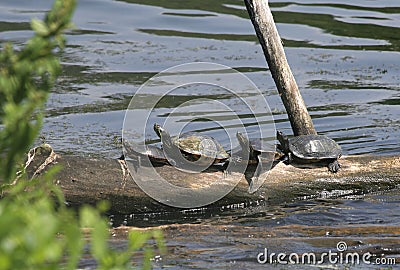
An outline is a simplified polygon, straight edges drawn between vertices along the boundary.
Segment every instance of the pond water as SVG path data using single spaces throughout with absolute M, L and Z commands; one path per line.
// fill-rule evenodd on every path
M 273 116 L 276 128 L 290 134 L 292 130 L 242 1 L 237 0 L 139 1 L 81 0 L 78 4 L 73 21 L 77 27 L 67 35 L 68 45 L 61 55 L 64 70 L 46 105 L 46 116 L 40 140 L 50 143 L 57 151 L 79 155 L 116 158 L 122 153 L 120 140 L 125 111 L 132 97 L 144 82 L 159 72 L 176 65 L 193 62 L 212 62 L 228 66 L 248 76 L 265 96 Z M 315 0 L 283 1 L 269 1 L 290 65 L 318 132 L 334 139 L 340 144 L 345 155 L 370 154 L 379 155 L 400 154 L 400 2 L 396 0 L 357 0 L 350 2 L 341 0 L 319 1 Z M 263 245 L 281 246 L 274 251 L 308 252 L 311 248 L 326 247 L 324 236 L 318 238 L 298 230 L 289 230 L 287 226 L 354 228 L 343 235 L 354 238 L 358 232 L 355 228 L 361 224 L 368 227 L 383 226 L 399 226 L 400 191 L 396 189 L 382 193 L 365 196 L 309 201 L 294 202 L 288 205 L 269 206 L 212 213 L 196 212 L 169 216 L 160 212 L 129 219 L 129 225 L 146 226 L 168 223 L 189 223 L 222 225 L 230 224 L 242 229 L 231 237 L 218 235 L 217 231 L 209 231 L 217 236 L 211 243 L 199 232 L 197 238 L 187 232 L 168 243 L 175 252 L 164 260 L 165 266 L 184 264 L 189 257 L 190 263 L 177 269 L 199 268 L 224 269 L 256 268 L 255 255 Z M 41 18 L 50 5 L 49 1 L 21 1 L 5 0 L 0 3 L 0 42 L 11 41 L 19 47 L 32 35 L 28 25 L 31 17 Z M 238 112 L 240 118 L 246 118 L 243 108 L 215 89 L 207 87 L 167 96 L 149 120 L 163 123 L 172 109 L 183 102 L 200 97 L 220 100 Z M 209 134 L 221 141 L 224 146 L 228 145 L 221 127 L 201 120 L 191 127 Z M 399 246 L 388 241 L 399 234 L 393 232 L 385 234 L 390 250 L 399 255 Z M 370 234 L 370 240 L 358 246 L 374 247 L 373 239 L 381 237 L 380 232 Z M 271 238 L 262 233 L 276 227 L 280 235 Z M 143 106 L 152 102 L 151 95 L 143 97 Z M 257 123 L 247 120 L 246 125 L 250 127 Z M 254 233 L 245 233 L 248 227 L 253 228 Z M 147 140 L 157 139 L 153 133 Z

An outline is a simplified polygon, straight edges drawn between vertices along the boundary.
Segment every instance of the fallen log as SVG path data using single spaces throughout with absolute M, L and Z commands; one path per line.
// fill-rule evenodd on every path
M 261 203 L 278 204 L 303 199 L 336 197 L 345 195 L 360 194 L 391 189 L 397 186 L 400 182 L 400 156 L 383 156 L 362 155 L 358 156 L 346 156 L 341 158 L 342 169 L 336 174 L 330 173 L 326 167 L 307 169 L 279 163 L 265 175 L 265 182 L 255 194 L 248 194 L 248 184 L 243 176 L 238 185 L 226 196 L 207 207 L 223 207 L 235 205 L 244 206 L 257 205 Z M 28 176 L 36 176 L 55 164 L 59 164 L 63 167 L 61 171 L 56 177 L 56 182 L 61 188 L 68 203 L 73 206 L 84 204 L 94 204 L 103 200 L 109 200 L 111 207 L 110 212 L 116 214 L 125 214 L 151 212 L 176 211 L 182 210 L 165 205 L 153 199 L 140 189 L 124 166 L 126 161 L 104 158 L 92 158 L 76 156 L 54 154 L 51 148 L 47 154 L 51 161 L 47 157 L 35 156 L 27 169 Z M 213 180 L 214 174 L 220 174 L 220 172 L 211 172 L 196 174 L 183 178 L 179 176 L 173 167 L 167 165 L 156 168 L 159 173 L 171 180 L 171 184 L 195 187 L 203 185 L 209 185 Z

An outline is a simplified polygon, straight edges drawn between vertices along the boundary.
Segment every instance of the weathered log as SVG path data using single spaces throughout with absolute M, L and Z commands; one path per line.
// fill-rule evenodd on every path
M 252 194 L 247 193 L 248 185 L 243 177 L 235 189 L 223 198 L 207 207 L 238 206 L 244 206 L 256 204 L 263 202 L 270 204 L 279 204 L 295 200 L 322 197 L 333 197 L 354 194 L 360 194 L 393 188 L 400 183 L 400 156 L 347 156 L 340 159 L 343 168 L 337 174 L 330 173 L 326 167 L 307 169 L 279 163 L 267 174 L 263 175 L 266 179 L 264 183 L 256 193 Z M 102 200 L 108 200 L 111 205 L 110 212 L 124 214 L 148 212 L 177 211 L 181 209 L 167 206 L 158 202 L 147 195 L 139 187 L 125 169 L 123 161 L 114 159 L 100 158 L 91 158 L 66 155 L 62 156 L 51 153 L 51 162 L 44 160 L 36 162 L 32 162 L 33 166 L 28 166 L 27 171 L 29 175 L 39 175 L 49 167 L 57 163 L 62 166 L 62 170 L 57 176 L 56 183 L 61 187 L 68 203 L 72 205 L 95 204 Z M 159 173 L 176 185 L 190 187 L 208 185 L 222 172 L 212 172 L 196 174 L 190 174 L 184 178 L 177 174 L 177 170 L 170 166 L 166 165 L 155 168 Z M 47 166 L 43 171 L 43 161 Z
M 268 0 L 246 0 L 244 1 L 262 48 L 270 70 L 278 90 L 283 103 L 285 107 L 291 124 L 294 135 L 300 135 L 317 134 L 303 99 L 300 93 L 296 82 L 286 58 L 281 39 L 276 28 L 272 14 L 268 5 Z

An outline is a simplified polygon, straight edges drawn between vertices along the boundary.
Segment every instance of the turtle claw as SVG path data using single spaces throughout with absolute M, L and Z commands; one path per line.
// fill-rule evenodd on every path
M 258 178 L 259 177 L 254 177 L 250 180 L 252 181 L 249 183 L 248 193 L 251 194 L 252 194 L 258 190 L 259 189 L 254 187 L 254 182 L 257 182 Z
M 289 165 L 292 161 L 292 157 L 290 153 L 286 154 L 288 155 L 285 155 L 278 160 L 282 161 L 285 165 Z
M 175 160 L 171 159 L 168 160 L 171 166 L 176 167 L 177 167 L 177 164 Z
M 330 172 L 335 173 L 339 171 L 341 167 L 341 164 L 336 160 L 334 161 L 333 162 L 328 164 L 328 168 Z
M 229 174 L 227 170 L 223 170 L 223 174 L 222 175 L 223 179 L 226 179 L 230 173 Z

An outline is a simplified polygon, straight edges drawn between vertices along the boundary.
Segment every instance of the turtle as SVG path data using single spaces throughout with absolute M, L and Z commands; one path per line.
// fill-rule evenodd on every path
M 294 162 L 296 163 L 307 164 L 315 163 L 326 164 L 330 172 L 334 173 L 338 172 L 341 166 L 338 160 L 342 154 L 341 147 L 332 139 L 324 135 L 302 135 L 289 138 L 281 131 L 277 131 L 277 138 L 280 144 L 280 149 L 285 155 L 285 162 L 288 164 Z
M 249 184 L 249 188 L 248 193 L 254 193 L 262 185 L 263 181 L 259 182 L 259 177 L 266 169 L 265 164 L 269 162 L 273 162 L 275 155 L 275 151 L 269 151 L 262 148 L 262 139 L 249 139 L 241 133 L 237 131 L 236 136 L 239 142 L 240 147 L 240 151 L 232 156 L 237 156 L 236 160 L 241 159 L 249 165 L 257 165 L 256 169 L 250 176 L 246 178 Z M 245 174 L 250 170 L 247 167 Z
M 160 126 L 159 124 L 155 123 L 154 126 L 154 130 L 161 139 L 163 144 L 163 148 L 167 151 L 167 155 L 172 158 L 172 160 L 178 161 L 181 156 L 181 153 L 184 153 L 185 158 L 191 161 L 196 161 L 202 158 L 208 162 L 212 164 L 222 163 L 231 157 L 224 149 L 220 143 L 212 137 L 195 132 L 188 132 L 184 133 L 179 136 L 171 137 L 168 131 Z
M 268 156 L 277 154 L 272 149 L 269 151 L 262 148 L 262 139 L 259 138 L 255 139 L 249 139 L 240 132 L 236 132 L 236 136 L 239 142 L 240 148 L 239 158 L 245 158 L 245 161 L 249 162 L 247 163 L 249 164 L 256 164 L 262 161 L 259 159 L 264 156 Z
M 128 141 L 124 140 L 123 139 L 123 143 L 126 154 L 128 157 L 137 159 L 139 161 L 139 165 L 143 165 L 141 164 L 141 160 L 142 162 L 144 157 L 146 157 L 150 160 L 152 164 L 156 163 L 162 165 L 169 164 L 168 160 L 165 155 L 162 149 L 159 148 L 153 145 L 144 145 L 144 149 L 143 147 L 139 147 L 139 145 L 135 145 L 135 143 L 129 143 Z

